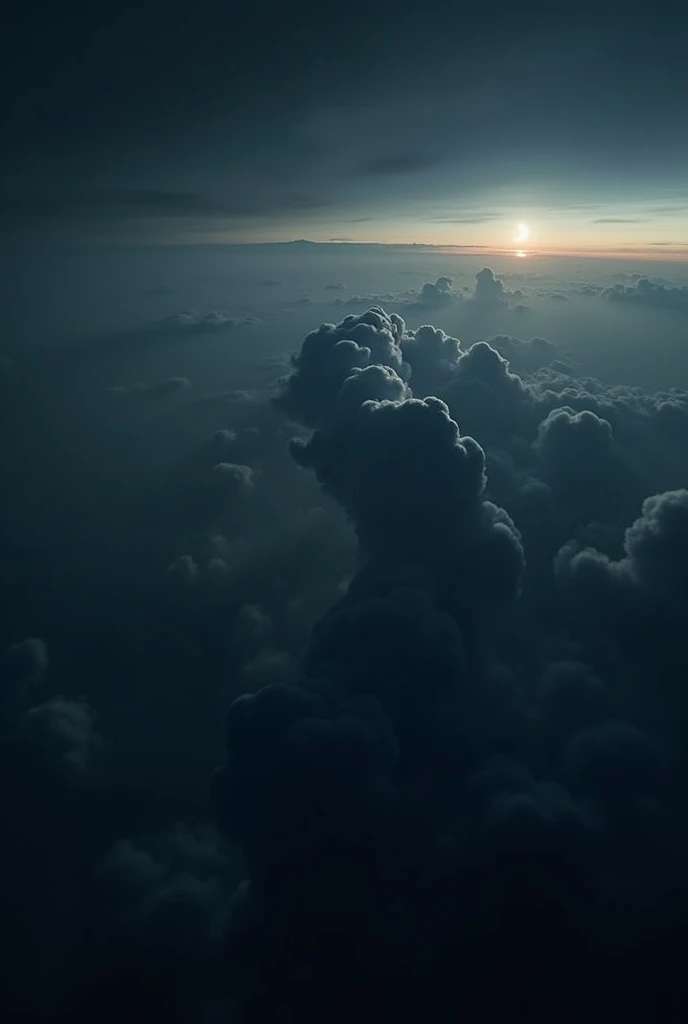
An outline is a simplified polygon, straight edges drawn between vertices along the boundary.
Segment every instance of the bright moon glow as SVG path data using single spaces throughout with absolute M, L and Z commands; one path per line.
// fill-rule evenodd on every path
M 517 230 L 517 234 L 514 240 L 519 243 L 527 240 L 529 236 L 529 228 L 524 224 L 519 224 Z

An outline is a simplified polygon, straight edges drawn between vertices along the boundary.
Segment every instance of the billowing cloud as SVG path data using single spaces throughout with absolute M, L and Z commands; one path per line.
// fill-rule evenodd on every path
M 443 276 L 438 278 L 435 283 L 426 283 L 422 289 L 418 301 L 421 306 L 429 308 L 433 308 L 449 304 L 456 300 L 452 289 L 452 278 Z
M 503 282 L 497 278 L 491 268 L 485 267 L 476 274 L 476 282 L 474 294 L 474 300 L 487 305 L 494 305 L 499 304 L 505 301 L 504 286 Z

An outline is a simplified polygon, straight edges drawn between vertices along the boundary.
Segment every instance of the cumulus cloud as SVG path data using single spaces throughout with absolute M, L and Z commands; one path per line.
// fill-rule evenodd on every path
M 678 388 L 655 394 L 582 375 L 569 355 L 544 339 L 498 336 L 471 344 L 426 323 L 412 331 L 399 314 L 378 306 L 311 331 L 286 369 L 277 359 L 218 383 L 216 399 L 182 404 L 199 419 L 171 432 L 160 472 L 151 472 L 145 532 L 121 536 L 130 562 L 151 558 L 129 591 L 121 583 L 130 565 L 74 571 L 83 605 L 108 592 L 62 667 L 36 638 L 10 647 L 4 662 L 3 735 L 11 768 L 2 806 L 12 861 L 5 890 L 14 904 L 11 972 L 27 961 L 11 992 L 33 993 L 64 1020 L 327 1020 L 366 1020 L 371 1012 L 391 1020 L 496 1020 L 512 1014 L 530 1020 L 660 1020 L 668 1003 L 683 1020 L 685 889 L 685 656 L 688 393 Z M 213 794 L 222 840 L 208 827 L 172 823 L 208 819 L 206 778 L 217 757 Z M 492 275 L 487 302 L 499 308 L 516 296 Z M 20 637 L 42 630 L 44 600 Z M 283 372 L 276 400 L 269 404 L 264 382 Z M 119 743 L 104 745 L 101 722 L 117 725 Z M 79 612 L 79 599 L 69 594 L 61 624 Z M 107 531 L 98 520 L 89 534 L 103 547 Z M 440 279 L 429 288 L 451 294 L 451 283 Z
M 581 604 L 581 610 L 586 614 L 608 607 L 609 613 L 604 620 L 611 630 L 622 630 L 623 642 L 632 648 L 638 639 L 646 653 L 655 654 L 645 643 L 647 631 L 679 630 L 688 597 L 688 491 L 681 489 L 651 496 L 643 502 L 641 514 L 625 531 L 623 557 L 615 559 L 591 547 L 580 548 L 573 542 L 562 549 L 557 559 L 557 570 L 563 585 Z
M 29 708 L 23 715 L 18 726 L 21 743 L 31 749 L 33 757 L 54 769 L 60 769 L 76 776 L 81 775 L 88 770 L 94 756 L 101 747 L 103 741 L 95 728 L 96 712 L 85 701 L 68 699 L 63 696 L 55 696 L 42 703 Z
M 493 442 L 515 433 L 528 433 L 536 397 L 520 377 L 510 371 L 508 361 L 486 342 L 477 342 L 461 355 L 455 374 L 441 392 L 455 418 L 467 432 L 486 442 Z
M 682 311 L 688 311 L 688 287 L 669 287 L 663 283 L 656 283 L 644 276 L 629 285 L 617 284 L 602 291 L 602 297 L 610 301 L 650 306 L 659 308 Z
M 519 290 L 511 291 L 506 288 L 503 281 L 495 275 L 493 270 L 489 267 L 485 267 L 476 273 L 475 278 L 476 284 L 470 300 L 484 307 L 493 307 L 506 306 L 509 300 L 514 299 L 520 300 L 523 293 Z M 518 305 L 519 311 L 526 311 L 527 307 L 520 303 Z
M 475 301 L 488 305 L 496 305 L 505 302 L 505 291 L 503 282 L 497 278 L 491 268 L 485 267 L 476 274 L 476 283 L 473 297 Z
M 544 338 L 536 337 L 526 341 L 508 335 L 498 335 L 489 339 L 490 346 L 498 351 L 508 362 L 513 371 L 528 373 L 550 364 L 555 356 L 557 349 L 553 343 Z
M 249 489 L 253 486 L 255 477 L 254 470 L 249 466 L 228 462 L 218 462 L 212 468 L 212 486 L 221 490 L 227 494 L 233 495 Z
M 610 486 L 612 480 L 616 475 L 616 456 L 612 428 L 608 421 L 587 410 L 576 412 L 563 406 L 550 412 L 540 425 L 534 447 L 540 459 L 540 467 L 543 478 L 552 488 L 555 494 L 568 503 L 579 500 L 584 501 L 591 510 L 597 508 L 600 502 L 600 491 Z
M 403 358 L 400 341 L 406 327 L 403 319 L 395 314 L 388 314 L 378 306 L 358 316 L 352 314 L 336 325 L 325 323 L 307 336 L 298 355 L 292 358 L 293 372 L 285 379 L 284 389 L 275 401 L 280 409 L 309 426 L 316 426 L 330 415 L 332 405 L 337 399 L 341 386 L 354 370 L 360 370 L 373 365 L 387 368 L 404 375 Z
M 441 1015 L 498 1017 L 507 989 L 533 1017 L 560 1014 L 562 985 L 574 1020 L 624 1002 L 621 978 L 630 957 L 643 980 L 646 1006 L 659 1006 L 665 994 L 660 967 L 672 943 L 670 919 L 650 910 L 676 894 L 676 873 L 655 871 L 681 845 L 660 826 L 668 800 L 661 752 L 635 720 L 635 691 L 625 692 L 616 660 L 569 629 L 567 597 L 584 607 L 600 633 L 642 618 L 664 624 L 683 607 L 681 538 L 686 491 L 648 500 L 620 558 L 613 553 L 619 517 L 654 466 L 649 450 L 685 422 L 687 397 L 680 391 L 657 395 L 577 377 L 546 340 L 499 337 L 467 347 L 428 324 L 415 331 L 378 308 L 309 334 L 283 383 L 276 405 L 311 431 L 292 441 L 292 455 L 347 512 L 358 537 L 359 568 L 335 605 L 317 622 L 300 664 L 271 658 L 265 674 L 245 677 L 246 696 L 232 703 L 227 720 L 227 759 L 214 784 L 220 819 L 247 859 L 248 875 L 229 942 L 242 1005 L 247 935 L 256 938 L 254 966 L 271 956 L 271 935 L 289 933 L 298 952 L 280 976 L 305 979 L 288 989 L 291 1013 L 325 1015 L 331 992 L 305 980 L 328 978 L 343 948 L 357 950 L 357 968 L 343 995 L 345 1016 L 354 1018 L 374 987 L 384 1008 L 401 1021 L 432 1010 Z M 271 649 L 274 623 L 258 607 L 248 606 L 239 618 L 248 645 Z M 259 1012 L 270 1018 L 277 1004 L 263 989 Z M 559 554 L 552 579 L 552 555 L 572 531 L 577 538 Z M 652 941 L 629 941 L 628 925 Z M 642 602 L 620 592 L 646 590 Z M 503 493 L 506 510 L 490 499 Z M 620 612 L 636 606 L 636 620 Z
M 461 351 L 461 343 L 458 339 L 448 335 L 442 330 L 429 325 L 424 325 L 413 331 L 405 332 L 402 338 L 401 346 L 404 359 L 411 368 L 413 389 L 417 395 L 430 395 L 435 389 L 441 387 L 457 368 Z
M 434 308 L 443 306 L 451 303 L 455 300 L 455 296 L 452 290 L 452 280 L 450 277 L 442 276 L 437 279 L 435 283 L 426 283 L 422 288 L 418 300 L 418 304 L 427 308 Z

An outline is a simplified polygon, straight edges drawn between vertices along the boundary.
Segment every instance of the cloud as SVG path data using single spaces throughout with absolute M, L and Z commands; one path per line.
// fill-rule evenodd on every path
M 63 696 L 55 696 L 40 704 L 30 707 L 23 715 L 18 726 L 22 744 L 30 748 L 36 760 L 54 768 L 58 768 L 75 775 L 81 775 L 89 769 L 94 755 L 101 748 L 102 740 L 95 728 L 96 712 L 84 701 L 67 699 Z
M 18 701 L 25 701 L 31 690 L 42 682 L 49 668 L 49 661 L 46 643 L 40 638 L 29 638 L 10 646 L 5 652 L 2 661 L 2 699 L 3 705 L 8 702 L 13 704 Z
M 333 300 L 332 305 L 364 306 L 366 307 L 383 305 L 408 306 L 418 301 L 418 293 L 412 290 L 407 290 L 400 292 L 394 292 L 390 291 L 381 293 L 358 294 L 345 298 L 338 296 Z
M 497 351 L 506 359 L 512 369 L 517 372 L 531 372 L 551 363 L 557 352 L 556 345 L 544 338 L 535 337 L 527 341 L 506 335 L 498 335 L 489 339 L 489 345 Z
M 467 214 L 463 216 L 457 215 L 436 216 L 429 219 L 433 223 L 447 223 L 472 225 L 493 222 L 491 221 L 502 219 L 503 214 L 491 213 L 476 213 L 472 214 Z
M 220 981 L 226 922 L 239 875 L 237 867 L 221 848 L 218 837 L 208 828 L 192 828 L 178 823 L 168 834 L 117 840 L 97 865 L 92 889 L 91 930 L 107 930 L 99 943 L 92 944 L 86 954 L 93 977 L 83 987 L 72 1009 L 83 1019 L 138 1019 L 141 1014 L 154 1019 L 160 1016 L 204 1020 L 226 996 Z
M 644 223 L 644 218 L 633 218 L 611 217 L 606 217 L 604 218 L 598 218 L 592 221 L 592 223 L 599 224 L 613 224 L 636 223 Z
M 504 286 L 502 281 L 495 277 L 494 273 L 491 268 L 485 267 L 476 274 L 476 282 L 474 294 L 475 301 L 490 305 L 504 302 Z
M 118 395 L 156 395 L 160 396 L 164 395 L 173 394 L 187 390 L 192 386 L 192 382 L 187 377 L 172 377 L 154 384 L 143 382 L 137 382 L 125 385 L 112 386 L 108 389 L 110 393 Z
M 387 1019 L 499 1020 L 509 1007 L 530 1020 L 614 1018 L 657 1019 L 683 1001 L 684 833 L 685 652 L 688 395 L 681 387 L 654 394 L 592 377 L 572 319 L 570 352 L 541 337 L 455 337 L 430 322 L 411 330 L 399 312 L 363 309 L 311 331 L 286 366 L 283 337 L 264 365 L 217 365 L 216 395 L 187 402 L 134 442 L 151 452 L 140 489 L 96 419 L 88 430 L 107 489 L 105 516 L 75 488 L 76 517 L 59 518 L 72 464 L 59 460 L 45 484 L 61 543 L 48 555 L 54 598 L 32 568 L 46 546 L 31 514 L 16 561 L 33 596 L 7 612 L 19 638 L 42 630 L 55 646 L 32 640 L 11 647 L 2 678 L 19 696 L 2 709 L 9 784 L 1 797 L 11 869 L 6 872 L 14 1004 L 67 1020 L 327 1020 L 335 1013 L 343 1020 Z M 223 760 L 212 785 L 222 839 L 208 825 L 207 780 L 214 761 Z M 170 369 L 147 352 L 144 379 L 165 381 Z M 470 323 L 477 311 L 459 299 L 451 321 Z M 28 459 L 32 489 L 42 485 L 41 465 Z M 420 323 L 419 292 L 402 294 Z M 65 444 L 84 433 L 80 416 Z M 283 372 L 275 403 L 267 395 Z
M 537 684 L 510 689 L 482 661 L 484 635 L 513 604 L 523 566 L 521 539 L 509 517 L 485 497 L 485 455 L 477 442 L 461 434 L 444 401 L 411 398 L 417 366 L 404 378 L 396 370 L 414 358 L 447 356 L 450 394 L 461 380 L 456 402 L 490 385 L 484 423 L 493 432 L 495 402 L 503 411 L 501 437 L 509 443 L 520 429 L 534 470 L 571 471 L 614 454 L 612 424 L 596 414 L 562 409 L 548 417 L 547 404 L 575 397 L 557 367 L 527 382 L 513 374 L 495 349 L 481 342 L 462 352 L 457 341 L 427 326 L 412 334 L 380 309 L 309 334 L 283 387 L 281 407 L 315 430 L 291 444 L 297 462 L 314 470 L 324 489 L 346 508 L 359 537 L 359 570 L 336 605 L 317 624 L 298 676 L 288 686 L 271 684 L 232 703 L 227 719 L 227 758 L 214 783 L 218 810 L 228 834 L 246 855 L 249 877 L 235 921 L 236 950 L 245 950 L 248 936 L 258 936 L 254 964 L 270 954 L 270 936 L 292 923 L 304 982 L 290 986 L 289 1004 L 297 1015 L 306 1006 L 325 1012 L 332 990 L 315 991 L 310 979 L 328 977 L 344 946 L 357 949 L 357 971 L 341 997 L 347 1019 L 370 998 L 371 984 L 397 1019 L 415 1019 L 421 1006 L 460 1016 L 480 999 L 487 1020 L 503 1006 L 504 989 L 493 995 L 495 948 L 510 985 L 531 1012 L 550 1014 L 560 1005 L 560 986 L 543 986 L 541 966 L 568 979 L 577 1017 L 598 1005 L 600 987 L 612 1002 L 629 948 L 600 939 L 601 919 L 620 941 L 629 919 L 642 931 L 647 905 L 625 886 L 611 909 L 607 900 L 611 850 L 628 850 L 634 868 L 653 892 L 666 892 L 651 863 L 662 848 L 643 810 L 659 797 L 661 762 L 651 741 L 634 724 L 619 719 L 616 696 L 587 662 L 559 658 L 544 666 Z M 619 421 L 629 393 L 607 395 L 590 381 L 578 386 L 578 398 L 612 406 Z M 371 329 L 366 359 L 351 360 L 332 353 L 363 325 Z M 260 1011 L 268 1018 L 277 1002 L 272 989 L 261 990 Z M 648 859 L 625 842 L 632 832 L 654 851 Z M 471 963 L 456 985 L 457 948 Z M 336 940 L 324 924 L 337 921 Z M 249 616 L 263 630 L 263 616 Z M 669 940 L 660 927 L 662 951 Z
M 610 516 L 626 507 L 634 485 L 632 472 L 615 441 L 611 425 L 607 420 L 588 410 L 574 412 L 572 408 L 560 407 L 551 411 L 541 423 L 533 447 L 539 458 L 539 475 L 551 488 L 558 500 L 581 520 L 605 514 Z
M 513 433 L 528 433 L 533 414 L 534 395 L 519 377 L 510 371 L 508 363 L 497 351 L 485 342 L 478 342 L 461 355 L 455 374 L 441 391 L 440 395 L 447 403 L 452 414 L 466 432 L 479 438 L 484 444 L 506 439 Z
M 519 299 L 523 296 L 521 290 L 510 291 L 506 289 L 502 280 L 496 277 L 492 269 L 484 266 L 475 276 L 476 283 L 472 297 L 473 301 L 485 307 L 492 307 L 505 306 L 508 300 L 514 298 Z
M 381 175 L 387 176 L 413 174 L 426 169 L 438 163 L 439 157 L 423 152 L 406 151 L 366 160 L 357 167 L 358 174 L 374 176 Z
M 255 475 L 251 467 L 228 462 L 219 462 L 212 467 L 212 485 L 226 493 L 234 494 L 252 488 Z
M 411 369 L 413 387 L 417 394 L 426 395 L 431 394 L 448 380 L 457 368 L 461 352 L 461 345 L 458 339 L 448 335 L 442 330 L 429 325 L 424 325 L 413 331 L 405 332 L 402 337 L 401 346 L 404 359 Z
M 204 314 L 200 314 L 190 310 L 185 310 L 170 315 L 162 322 L 162 326 L 181 331 L 214 331 L 246 326 L 258 322 L 258 318 L 251 316 L 236 317 L 222 311 L 212 311 Z
M 11 221 L 66 219 L 85 221 L 108 220 L 131 220 L 143 217 L 196 219 L 225 222 L 229 218 L 274 216 L 280 212 L 317 210 L 326 205 L 324 200 L 289 189 L 257 191 L 250 197 L 245 193 L 221 193 L 214 195 L 198 192 L 127 187 L 86 187 L 76 189 L 65 188 L 41 191 L 22 188 L 0 194 L 0 208 Z
M 574 541 L 562 548 L 557 559 L 557 571 L 562 584 L 579 605 L 586 617 L 607 608 L 607 615 L 595 625 L 610 631 L 624 647 L 652 658 L 656 657 L 657 651 L 652 643 L 648 644 L 648 637 L 678 640 L 688 595 L 686 588 L 686 568 L 688 564 L 688 491 L 681 489 L 651 496 L 643 502 L 641 514 L 625 532 L 622 558 L 615 559 L 591 547 L 580 548 Z M 666 653 L 675 658 L 676 647 L 672 646 Z
M 450 277 L 440 276 L 435 283 L 427 283 L 423 285 L 418 301 L 418 305 L 428 308 L 434 308 L 452 303 L 455 299 L 455 295 L 452 291 L 452 280 Z
M 660 283 L 655 283 L 645 277 L 641 277 L 634 284 L 626 286 L 618 284 L 606 289 L 602 292 L 603 298 L 615 302 L 621 302 L 683 311 L 688 310 L 688 287 L 669 287 Z
M 376 365 L 403 373 L 403 354 L 399 342 L 406 327 L 403 319 L 395 314 L 387 314 L 381 309 L 374 307 L 360 316 L 350 315 L 337 325 L 323 323 L 318 330 L 311 332 L 303 343 L 300 353 L 292 358 L 293 371 L 285 378 L 283 390 L 274 403 L 286 413 L 309 426 L 317 426 L 328 417 L 342 385 L 353 371 Z
M 343 290 L 347 288 L 346 284 L 339 282 L 332 283 L 328 283 L 325 287 L 326 290 Z

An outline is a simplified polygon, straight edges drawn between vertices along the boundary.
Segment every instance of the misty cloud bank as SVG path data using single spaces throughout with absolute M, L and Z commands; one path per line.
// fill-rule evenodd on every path
M 116 395 L 144 395 L 143 411 L 160 408 L 156 394 L 180 400 L 179 456 L 149 487 L 147 462 L 141 462 L 136 527 L 109 476 L 98 477 L 116 555 L 109 564 L 102 532 L 93 534 L 70 611 L 86 616 L 89 566 L 107 582 L 108 604 L 98 608 L 81 644 L 63 644 L 60 633 L 11 638 L 2 663 L 2 728 L 9 785 L 2 801 L 7 836 L 3 892 L 13 941 L 2 979 L 8 1005 L 39 1021 L 232 1021 L 471 1020 L 643 1021 L 683 1019 L 688 1008 L 682 944 L 688 913 L 684 737 L 688 728 L 684 623 L 688 600 L 688 391 L 652 392 L 583 375 L 551 340 L 502 334 L 468 344 L 432 323 L 410 328 L 403 317 L 461 306 L 498 309 L 524 296 L 484 267 L 470 293 L 443 276 L 406 294 L 404 316 L 379 304 L 310 330 L 286 366 L 275 352 L 247 378 L 204 396 L 193 373 L 110 387 Z M 186 314 L 169 326 L 186 332 L 230 326 L 221 316 Z M 641 280 L 618 288 L 634 294 L 647 291 Z M 137 587 L 124 589 L 121 560 Z

